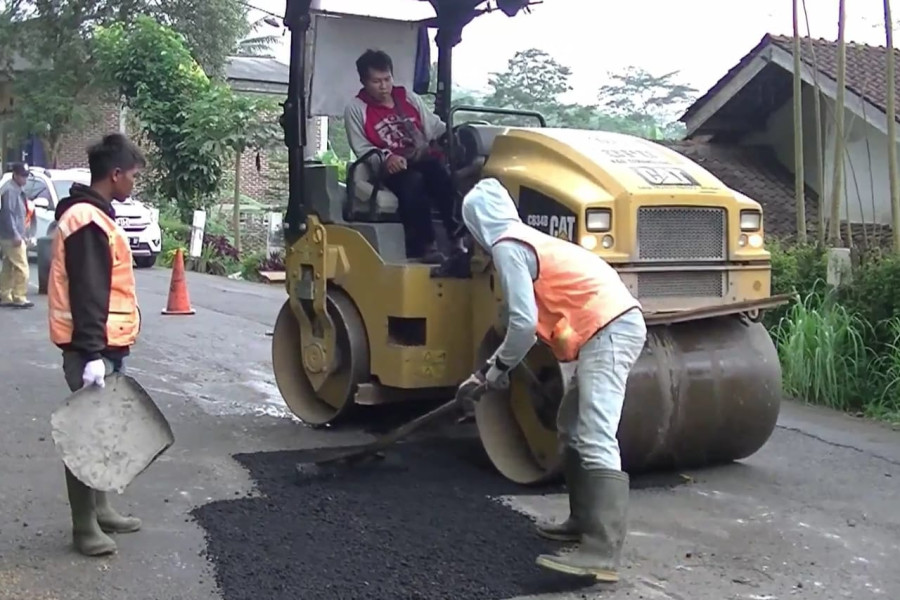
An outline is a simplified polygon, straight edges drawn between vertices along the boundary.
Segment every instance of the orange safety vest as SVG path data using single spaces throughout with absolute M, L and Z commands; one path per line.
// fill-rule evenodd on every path
M 52 248 L 50 273 L 48 282 L 49 328 L 52 342 L 57 345 L 71 344 L 73 332 L 73 323 L 69 292 L 69 281 L 65 266 L 65 240 L 79 230 L 90 224 L 98 225 L 108 236 L 112 265 L 110 297 L 106 327 L 107 347 L 116 348 L 131 347 L 135 342 L 140 329 L 140 312 L 137 304 L 135 279 L 132 264 L 132 253 L 127 240 L 112 219 L 96 206 L 85 202 L 75 204 L 62 215 L 58 222 Z
M 607 263 L 592 253 L 573 243 L 543 233 L 524 224 L 514 224 L 493 243 L 498 243 L 503 240 L 517 240 L 530 246 L 537 256 L 538 268 L 537 277 L 533 283 L 538 313 L 537 337 L 549 346 L 558 360 L 565 362 L 576 360 L 581 347 L 601 329 L 619 316 L 633 308 L 641 308 L 639 301 L 633 297 L 616 271 Z

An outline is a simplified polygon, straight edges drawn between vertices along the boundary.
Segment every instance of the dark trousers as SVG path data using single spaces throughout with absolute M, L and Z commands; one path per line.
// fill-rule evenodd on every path
M 436 236 L 432 220 L 432 207 L 436 208 L 449 235 L 452 236 L 458 224 L 455 218 L 456 196 L 449 172 L 445 165 L 436 158 L 428 158 L 409 164 L 406 170 L 387 176 L 383 184 L 398 197 L 399 203 L 398 211 L 405 230 L 407 252 L 410 257 L 420 257 L 436 242 Z

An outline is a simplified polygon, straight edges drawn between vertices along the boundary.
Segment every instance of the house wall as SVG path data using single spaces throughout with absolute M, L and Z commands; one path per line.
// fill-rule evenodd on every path
M 118 131 L 120 127 L 119 118 L 119 109 L 114 105 L 103 105 L 96 119 L 79 130 L 64 135 L 61 141 L 56 167 L 61 169 L 72 168 L 84 168 L 88 167 L 86 152 L 88 147 L 99 140 L 104 135 Z
M 88 167 L 86 152 L 87 147 L 106 134 L 120 130 L 119 111 L 115 105 L 106 105 L 102 109 L 97 120 L 77 132 L 71 133 L 63 137 L 57 164 L 58 168 L 84 168 Z M 256 167 L 256 152 L 246 152 L 242 158 L 242 172 L 241 193 L 256 199 L 262 199 L 265 195 L 268 184 L 266 177 L 268 162 L 264 152 L 260 157 L 260 171 Z
M 850 111 L 845 109 L 844 201 L 841 211 L 841 219 L 857 223 L 887 225 L 891 224 L 890 189 L 888 164 L 887 136 Z M 803 95 L 804 177 L 807 184 L 824 198 L 826 215 L 830 215 L 831 196 L 833 185 L 835 132 L 834 127 L 835 101 L 823 96 L 821 103 L 824 170 L 824 193 L 820 187 L 816 148 L 814 87 L 804 84 Z M 790 171 L 794 173 L 793 108 L 789 100 L 769 117 L 764 131 L 746 137 L 741 143 L 770 145 L 779 159 Z

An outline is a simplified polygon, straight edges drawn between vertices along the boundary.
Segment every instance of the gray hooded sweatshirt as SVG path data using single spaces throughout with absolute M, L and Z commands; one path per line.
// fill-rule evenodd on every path
M 508 320 L 506 337 L 494 356 L 512 370 L 523 359 L 537 340 L 538 311 L 533 283 L 538 273 L 538 260 L 533 249 L 515 240 L 505 240 L 494 244 L 513 223 L 521 223 L 516 206 L 508 191 L 498 180 L 490 178 L 479 181 L 465 196 L 462 207 L 463 221 L 471 234 L 481 247 L 491 254 L 494 266 L 501 284 L 503 296 L 507 304 Z

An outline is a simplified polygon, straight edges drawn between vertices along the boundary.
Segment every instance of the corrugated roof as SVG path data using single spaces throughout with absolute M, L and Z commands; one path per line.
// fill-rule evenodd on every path
M 251 81 L 261 83 L 270 83 L 288 86 L 290 70 L 289 65 L 271 57 L 258 57 L 234 56 L 228 58 L 226 66 L 226 75 L 228 79 L 233 80 Z

